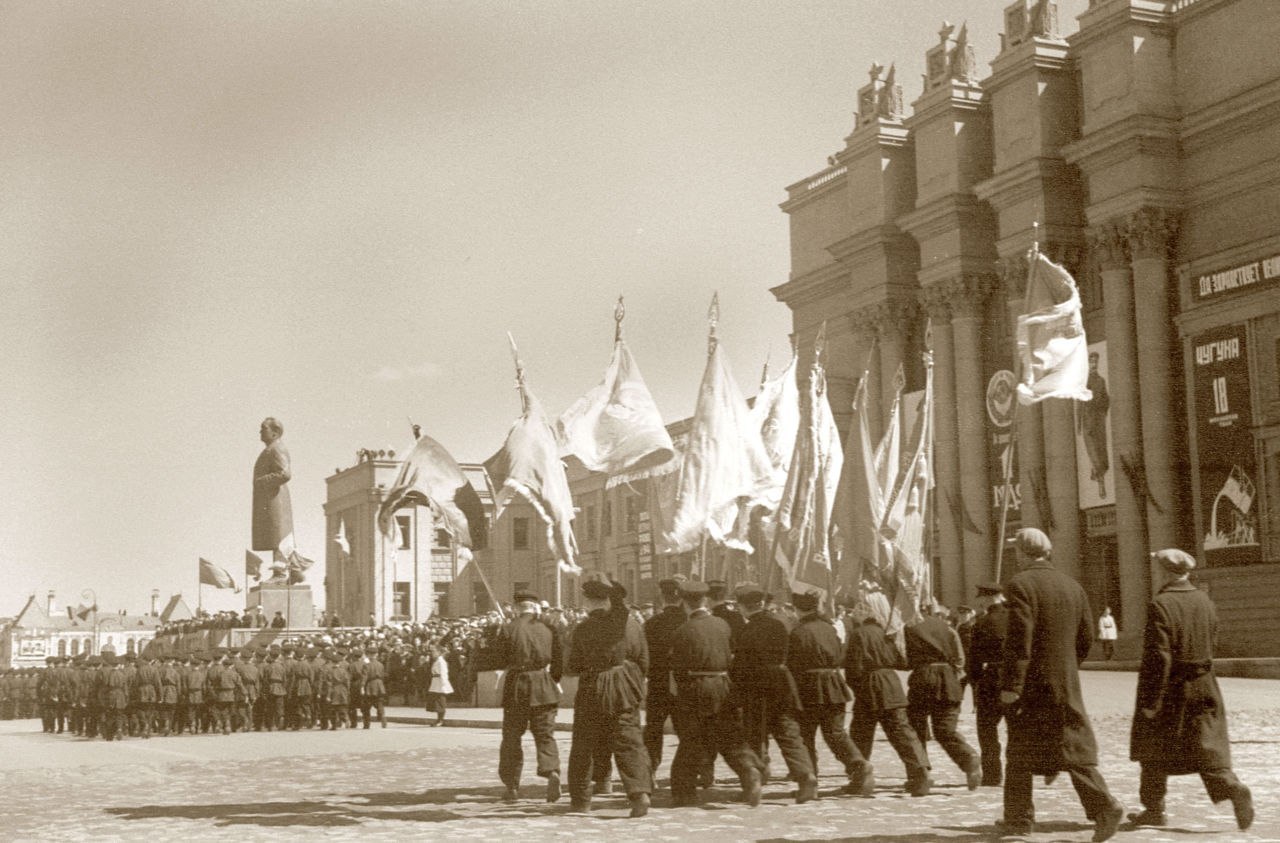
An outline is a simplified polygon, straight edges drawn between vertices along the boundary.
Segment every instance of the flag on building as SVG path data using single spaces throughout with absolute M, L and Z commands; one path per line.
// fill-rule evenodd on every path
M 712 341 L 681 465 L 670 530 L 663 534 L 660 552 L 675 553 L 690 551 L 700 546 L 704 537 L 751 553 L 751 545 L 734 537 L 732 531 L 742 503 L 760 500 L 775 480 L 775 470 L 762 441 L 759 430 L 750 417 L 746 402 L 728 368 L 718 343 Z
M 234 580 L 227 571 L 206 559 L 199 558 L 199 584 L 213 586 L 220 589 L 232 589 L 238 593 L 241 589 L 237 587 Z
M 246 581 L 250 576 L 256 581 L 260 581 L 262 569 L 265 563 L 263 559 L 252 551 L 246 548 L 245 555 L 245 563 Z
M 351 552 L 350 545 L 345 528 L 345 519 L 340 519 L 339 529 L 335 537 L 335 540 L 339 547 L 344 557 L 349 556 Z
M 673 445 L 654 400 L 626 343 L 619 337 L 615 342 L 612 355 L 602 381 L 579 399 L 560 416 L 555 429 L 561 455 L 577 457 L 587 469 L 608 474 L 607 488 L 624 481 L 619 475 L 648 471 L 669 461 L 674 455 Z
M 1087 342 L 1081 315 L 1081 302 L 1075 282 L 1065 268 L 1051 261 L 1033 247 L 1028 256 L 1030 266 L 1023 312 L 1017 317 L 1016 336 L 1022 367 L 1022 381 L 1017 388 L 1018 399 L 1023 405 L 1036 403 L 1048 398 L 1064 398 L 1088 401 L 1093 397 L 1087 385 L 1089 371 Z
M 78 604 L 74 611 L 74 617 L 82 621 L 87 620 L 91 614 L 97 611 L 96 604 L 91 606 L 87 606 L 83 604 Z M 73 613 L 72 608 L 68 606 L 67 611 L 70 618 Z
M 781 543 L 790 562 L 789 578 L 793 588 L 798 581 L 834 591 L 832 552 L 830 541 L 833 510 L 838 491 L 844 460 L 840 437 L 826 394 L 826 383 L 821 354 L 825 339 L 825 325 L 815 348 L 815 359 L 811 368 L 800 412 L 800 424 L 782 496 L 773 520 L 784 532 Z
M 502 448 L 485 462 L 485 468 L 494 486 L 494 518 L 495 522 L 511 499 L 518 496 L 530 504 L 545 525 L 546 546 L 565 572 L 582 573 L 576 562 L 577 546 L 572 527 L 574 506 L 564 466 L 560 459 L 556 434 L 548 422 L 540 404 L 524 382 L 523 370 L 517 361 L 518 383 L 523 409 L 522 414 L 512 425 Z
M 430 507 L 438 527 L 445 530 L 459 546 L 460 555 L 470 559 L 469 550 L 487 547 L 487 524 L 482 502 L 455 459 L 433 438 L 423 434 L 416 441 L 379 509 L 377 517 L 380 531 L 390 540 L 398 538 L 393 514 L 401 507 L 418 504 Z

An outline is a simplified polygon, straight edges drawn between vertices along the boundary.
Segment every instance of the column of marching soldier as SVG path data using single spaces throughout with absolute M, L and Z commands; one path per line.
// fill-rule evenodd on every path
M 839 793 L 866 799 L 875 796 L 875 779 L 870 757 L 874 733 L 879 726 L 905 769 L 905 791 L 915 798 L 928 795 L 934 783 L 926 743 L 934 739 L 962 773 L 967 788 L 1003 787 L 1003 816 L 995 822 L 1001 834 L 1019 836 L 1034 832 L 1033 775 L 1051 784 L 1060 772 L 1067 772 L 1099 842 L 1115 835 L 1125 814 L 1097 769 L 1097 745 L 1082 698 L 1078 670 L 1093 642 L 1094 621 L 1082 586 L 1052 566 L 1050 539 L 1040 530 L 1025 527 L 1014 537 L 1020 571 L 1007 582 L 979 587 L 988 609 L 962 636 L 944 618 L 932 614 L 904 628 L 901 647 L 890 633 L 893 613 L 886 595 L 872 590 L 858 600 L 847 626 L 822 614 L 816 593 L 792 594 L 793 614 L 776 610 L 763 589 L 749 582 L 735 589 L 736 611 L 726 604 L 724 584 L 670 579 L 659 582 L 664 607 L 642 624 L 625 603 L 626 590 L 603 573 L 586 575 L 580 587 L 588 616 L 572 633 L 563 662 L 558 633 L 538 618 L 538 596 L 528 592 L 514 594 L 516 616 L 504 632 L 503 722 L 498 774 L 512 803 L 520 798 L 523 732 L 532 731 L 547 802 L 561 799 L 560 759 L 553 733 L 562 671 L 579 676 L 567 777 L 571 811 L 588 812 L 595 793 L 609 792 L 609 765 L 616 762 L 633 818 L 648 814 L 669 717 L 679 742 L 669 773 L 673 806 L 693 806 L 714 782 L 713 763 L 721 756 L 737 776 L 744 803 L 757 807 L 770 774 L 769 741 L 776 743 L 799 804 L 818 798 L 817 732 L 843 767 L 847 782 Z M 1131 827 L 1164 825 L 1168 776 L 1198 774 L 1213 802 L 1230 801 L 1239 829 L 1248 829 L 1254 818 L 1252 794 L 1232 773 L 1225 709 L 1212 664 L 1217 619 L 1209 596 L 1188 581 L 1196 560 L 1181 550 L 1171 549 L 1150 554 L 1165 580 L 1148 610 L 1131 737 L 1131 758 L 1141 764 L 1139 798 L 1144 810 L 1128 815 Z M 965 682 L 973 685 L 979 750 L 970 746 L 956 729 Z M 1002 760 L 998 726 L 1006 723 L 1007 745 Z M 896 671 L 910 670 L 905 690 Z
M 306 648 L 272 645 L 264 648 L 216 649 L 208 654 L 151 657 L 103 655 L 72 658 L 49 657 L 46 669 L 15 671 L 0 677 L 0 711 L 8 716 L 41 716 L 44 731 L 115 740 L 173 735 L 354 727 L 361 721 L 367 730 L 374 716 L 385 729 L 386 671 L 376 649 L 353 650 Z
M 524 732 L 534 734 L 537 775 L 546 779 L 546 801 L 561 799 L 561 765 L 554 732 L 562 672 L 579 676 L 566 783 L 572 811 L 589 812 L 593 795 L 610 792 L 610 765 L 616 764 L 634 818 L 646 815 L 662 758 L 664 725 L 670 717 L 679 743 L 669 771 L 673 806 L 692 806 L 714 783 L 714 762 L 719 755 L 737 775 L 744 802 L 757 807 L 768 779 L 770 738 L 777 745 L 798 804 L 818 799 L 817 733 L 844 769 L 842 794 L 871 799 L 877 786 L 869 756 L 879 726 L 905 769 L 905 792 L 926 797 L 934 784 L 926 743 L 935 739 L 963 775 L 967 788 L 1003 787 L 1002 832 L 1022 836 L 1035 830 L 1031 777 L 1068 774 L 1099 842 L 1115 834 L 1125 813 L 1097 770 L 1097 748 L 1076 672 L 1093 644 L 1093 619 L 1082 587 L 1052 566 L 1050 541 L 1040 530 L 1025 528 L 1015 536 L 1020 571 L 1007 582 L 978 587 L 989 606 L 971 627 L 956 631 L 943 617 L 929 616 L 904 628 L 901 647 L 891 634 L 893 610 L 882 592 L 862 594 L 845 625 L 824 615 L 816 593 L 792 594 L 793 613 L 779 610 L 761 588 L 748 582 L 735 589 L 736 611 L 727 604 L 724 584 L 671 579 L 659 582 L 664 607 L 643 624 L 625 602 L 626 590 L 601 572 L 586 575 L 581 586 L 586 616 L 563 643 L 557 628 L 539 618 L 539 597 L 526 591 L 515 594 L 514 616 L 499 638 L 503 716 L 498 773 L 508 802 L 520 799 Z M 385 727 L 385 671 L 375 651 L 272 647 L 179 658 L 51 658 L 49 669 L 0 676 L 0 711 L 9 716 L 38 709 L 46 731 L 112 738 L 139 735 L 355 726 L 358 713 L 368 729 L 372 710 Z M 1131 736 L 1131 758 L 1140 763 L 1139 812 L 1128 814 L 1133 827 L 1164 825 L 1168 776 L 1199 774 L 1213 802 L 1231 801 L 1239 829 L 1247 829 L 1255 816 L 1251 793 L 1232 773 L 1225 709 L 1212 664 L 1217 619 L 1209 596 L 1188 581 L 1195 558 L 1172 548 L 1151 555 L 1166 579 L 1148 609 Z M 979 748 L 975 751 L 956 729 L 965 682 L 973 687 Z M 1003 760 L 998 729 L 1003 719 L 1008 735 Z M 911 671 L 905 690 L 896 671 Z

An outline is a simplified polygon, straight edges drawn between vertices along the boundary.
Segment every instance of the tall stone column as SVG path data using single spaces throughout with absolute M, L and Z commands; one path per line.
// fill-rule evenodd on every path
M 880 305 L 873 305 L 853 312 L 849 315 L 855 331 L 860 338 L 864 338 L 863 345 L 867 350 L 864 360 L 859 360 L 859 366 L 866 365 L 865 369 L 859 368 L 856 373 L 857 377 L 866 377 L 867 410 L 873 443 L 878 442 L 884 428 L 884 418 L 890 408 L 886 405 L 882 406 L 881 398 L 882 380 L 881 375 L 884 357 L 879 334 L 879 328 L 882 317 Z
M 955 389 L 961 496 L 960 505 L 964 507 L 979 532 L 963 529 L 965 591 L 971 591 L 977 583 L 992 578 L 994 561 L 991 531 L 991 493 L 985 423 L 986 414 L 982 346 L 984 301 L 992 286 L 988 276 L 968 275 L 949 282 L 952 317 Z
M 971 589 L 966 593 L 962 527 L 955 517 L 951 502 L 961 499 L 957 427 L 954 354 L 950 304 L 945 290 L 938 287 L 927 287 L 922 292 L 922 304 L 931 321 L 934 364 L 934 457 L 935 485 L 934 502 L 938 544 L 939 574 L 936 586 L 939 599 L 949 606 L 968 602 L 973 595 Z
M 1130 218 L 1128 228 L 1135 299 L 1142 303 L 1142 314 L 1136 325 L 1142 438 L 1148 494 L 1146 509 L 1149 550 L 1187 546 L 1185 532 L 1179 526 L 1190 521 L 1181 491 L 1187 484 L 1186 468 L 1187 454 L 1185 440 L 1180 435 L 1182 417 L 1180 391 L 1173 382 L 1174 358 L 1178 352 L 1174 337 L 1174 305 L 1167 260 L 1176 229 L 1176 220 L 1172 213 L 1158 208 L 1144 208 Z
M 1090 231 L 1091 250 L 1099 262 L 1102 275 L 1108 363 L 1108 387 L 1113 448 L 1117 464 L 1114 477 L 1117 548 L 1123 621 L 1122 630 L 1127 635 L 1140 634 L 1145 622 L 1146 605 L 1150 597 L 1145 510 L 1135 491 L 1129 472 L 1140 471 L 1143 459 L 1141 418 L 1138 403 L 1139 390 L 1137 336 L 1135 329 L 1134 300 L 1130 277 L 1127 232 L 1115 223 L 1105 223 Z

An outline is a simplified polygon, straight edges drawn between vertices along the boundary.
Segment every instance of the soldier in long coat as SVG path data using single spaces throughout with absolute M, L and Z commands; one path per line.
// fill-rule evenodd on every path
M 907 792 L 916 797 L 929 795 L 932 785 L 923 748 L 907 717 L 907 697 L 896 671 L 907 667 L 904 655 L 886 632 L 891 612 L 889 601 L 882 592 L 868 593 L 855 616 L 864 615 L 863 623 L 851 626 L 846 647 L 845 675 L 856 696 L 850 720 L 850 737 L 864 758 L 871 755 L 875 730 L 879 726 L 904 765 Z
M 162 735 L 167 736 L 175 732 L 181 732 L 181 722 L 175 722 L 175 713 L 180 699 L 182 682 L 182 675 L 173 656 L 169 656 L 164 660 L 162 665 L 159 669 L 160 683 L 160 692 L 158 701 L 159 725 Z
M 1008 727 L 1007 767 L 1004 785 L 1004 818 L 999 824 L 1007 833 L 1024 834 L 1034 829 L 1035 814 L 1032 799 L 1032 776 L 1068 772 L 1087 817 L 1095 822 L 1095 842 L 1111 838 L 1124 814 L 1123 806 L 1111 795 L 1097 767 L 1097 745 L 1082 697 L 1078 668 L 1092 645 L 1093 621 L 1087 598 L 1079 583 L 1054 568 L 1049 560 L 1053 545 L 1041 530 L 1023 527 L 1014 538 L 1021 570 L 1003 587 L 1009 606 L 1009 626 L 1002 659 L 1001 701 L 1006 707 Z
M 139 732 L 143 738 L 149 738 L 154 724 L 161 695 L 161 672 L 154 658 L 143 659 L 134 676 L 134 696 L 139 722 Z
M 907 662 L 911 672 L 908 682 L 908 721 L 916 733 L 927 759 L 927 744 L 931 734 L 955 764 L 965 773 L 968 788 L 973 791 L 981 784 L 982 770 L 979 756 L 957 731 L 960 707 L 963 697 L 961 678 L 963 674 L 964 656 L 958 634 L 940 615 L 931 614 L 906 627 L 905 636 Z
M 967 655 L 969 681 L 973 691 L 978 746 L 982 769 L 982 787 L 997 787 L 1003 784 L 1003 769 L 999 725 L 1005 714 L 999 699 L 1000 691 L 999 668 L 1008 627 L 1008 617 L 1001 586 L 992 582 L 977 586 L 978 596 L 990 601 L 984 614 L 974 622 Z
M 328 655 L 329 664 L 325 669 L 323 682 L 325 699 L 327 705 L 330 730 L 336 730 L 340 725 L 344 727 L 348 726 L 348 712 L 350 700 L 350 673 L 342 654 L 335 651 Z
M 792 603 L 800 614 L 788 640 L 787 667 L 797 684 L 801 706 L 799 721 L 802 739 L 807 749 L 815 775 L 818 771 L 815 734 L 820 730 L 825 743 L 844 767 L 848 780 L 846 792 L 868 797 L 874 794 L 874 777 L 872 768 L 845 730 L 845 714 L 847 703 L 854 697 L 840 672 L 846 654 L 831 620 L 819 612 L 817 594 L 797 593 L 792 595 Z
M 645 711 L 644 741 L 655 777 L 662 758 L 666 720 L 673 715 L 675 701 L 670 691 L 668 658 L 671 635 L 686 621 L 686 614 L 679 596 L 679 585 L 685 579 L 681 574 L 675 577 L 661 580 L 658 585 L 664 604 L 663 609 L 644 624 L 644 631 L 650 656 Z
M 669 653 L 671 676 L 676 688 L 675 713 L 679 743 L 671 768 L 671 785 L 674 804 L 678 806 L 696 805 L 698 776 L 718 753 L 739 777 L 745 802 L 757 806 L 761 797 L 763 762 L 748 745 L 742 732 L 740 716 L 730 692 L 729 670 L 732 657 L 730 625 L 706 609 L 707 583 L 688 582 L 681 585 L 681 596 L 688 612 L 688 620 L 672 635 Z
M 505 800 L 517 800 L 524 758 L 522 742 L 526 729 L 533 734 L 536 753 L 536 774 L 547 780 L 546 802 L 557 802 L 561 796 L 560 760 L 554 733 L 556 714 L 559 702 L 563 658 L 560 638 L 556 630 L 539 620 L 539 600 L 535 594 L 522 590 L 514 595 L 516 616 L 505 629 L 499 641 L 500 659 L 504 672 L 502 695 L 503 721 L 499 755 L 498 776 L 506 787 Z
M 108 740 L 122 740 L 126 729 L 126 720 L 130 694 L 129 681 L 122 662 L 109 655 L 103 657 L 108 669 L 103 674 L 101 685 L 105 727 L 103 737 Z
M 312 704 L 316 689 L 317 673 L 315 662 L 305 657 L 305 653 L 298 650 L 291 650 L 289 697 L 293 704 L 294 720 L 291 726 L 292 730 L 313 727 L 313 713 Z
M 288 692 L 288 663 L 284 659 L 282 651 L 273 650 L 269 655 L 261 673 L 263 698 L 265 706 L 264 717 L 264 726 L 267 731 L 277 731 L 285 729 L 285 702 Z
M 370 646 L 366 654 L 367 661 L 364 665 L 364 684 L 361 710 L 364 728 L 369 730 L 371 721 L 371 711 L 376 711 L 378 720 L 383 728 L 387 727 L 385 704 L 387 694 L 386 669 L 376 649 Z
M 1212 665 L 1218 621 L 1209 595 L 1188 581 L 1196 560 L 1179 549 L 1166 549 L 1151 555 L 1164 572 L 1165 583 L 1148 608 L 1131 735 L 1131 759 L 1141 764 L 1139 795 L 1144 811 L 1129 816 L 1136 825 L 1164 825 L 1167 778 L 1172 775 L 1199 774 L 1212 802 L 1231 800 L 1239 829 L 1244 830 L 1252 824 L 1254 813 L 1251 791 L 1232 772 L 1226 709 Z
M 582 812 L 590 810 L 592 771 L 598 743 L 605 742 L 610 747 L 631 805 L 631 817 L 647 815 L 652 787 L 651 773 L 638 715 L 644 695 L 644 677 L 649 665 L 649 654 L 641 625 L 631 617 L 624 602 L 625 590 L 601 572 L 585 576 L 581 588 L 588 615 L 574 630 L 566 671 L 579 677 L 568 771 L 568 783 L 572 810 Z
M 797 782 L 797 804 L 816 798 L 817 781 L 811 757 L 802 737 L 798 718 L 802 705 L 796 683 L 787 666 L 789 634 L 785 624 L 764 609 L 764 591 L 754 583 L 741 583 L 735 591 L 736 602 L 745 622 L 734 643 L 734 656 L 730 672 L 733 690 L 743 710 L 743 728 L 747 743 L 766 766 L 768 740 L 771 736 L 777 742 L 791 779 Z

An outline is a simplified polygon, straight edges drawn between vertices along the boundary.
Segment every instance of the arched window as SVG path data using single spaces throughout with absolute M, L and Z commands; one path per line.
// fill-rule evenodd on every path
M 67 657 L 67 640 L 60 638 L 58 641 L 58 657 Z
M 131 654 L 136 652 L 136 640 L 132 637 L 128 637 L 126 644 L 127 653 Z
M 70 649 L 70 654 L 73 658 L 79 654 L 80 639 L 72 639 Z

